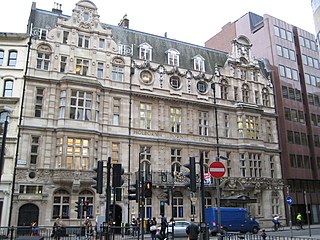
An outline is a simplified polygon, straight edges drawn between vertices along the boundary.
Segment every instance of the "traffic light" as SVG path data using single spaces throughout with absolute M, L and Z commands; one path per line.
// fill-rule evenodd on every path
M 190 181 L 186 184 L 184 185 L 187 187 L 193 192 L 196 192 L 196 170 L 195 161 L 195 157 L 190 157 L 189 162 L 189 164 L 186 164 L 183 166 L 189 169 L 189 173 L 184 174 L 185 177 L 189 178 Z
M 144 192 L 144 196 L 145 198 L 149 198 L 152 197 L 152 182 L 148 181 L 146 183 L 145 181 Z
M 170 190 L 171 189 L 168 188 L 164 189 L 164 199 L 166 199 L 162 202 L 168 203 L 166 204 L 170 205 Z
M 112 186 L 115 187 L 121 187 L 124 183 L 124 178 L 123 180 L 122 176 L 124 173 L 124 169 L 122 168 L 122 164 L 113 164 L 113 177 Z
M 77 213 L 80 214 L 82 213 L 82 202 L 80 201 L 81 202 L 78 201 L 74 203 L 76 204 L 75 208 L 75 212 L 79 212 Z
M 96 176 L 92 177 L 96 182 L 96 184 L 91 187 L 95 188 L 97 193 L 102 194 L 103 182 L 103 163 L 102 161 L 98 161 L 97 164 L 97 168 L 92 169 L 96 172 Z
M 128 199 L 131 200 L 136 200 L 134 201 L 139 202 L 139 196 L 138 187 L 138 183 L 136 180 L 136 183 L 131 185 L 130 186 L 128 190 Z

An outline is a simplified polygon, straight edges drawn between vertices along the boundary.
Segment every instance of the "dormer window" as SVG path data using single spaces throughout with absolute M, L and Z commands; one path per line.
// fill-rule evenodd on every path
M 152 61 L 152 48 L 149 44 L 145 43 L 139 45 L 139 58 L 143 60 Z
M 194 62 L 194 70 L 202 72 L 205 72 L 205 67 L 204 58 L 202 56 L 198 55 L 193 58 Z
M 180 53 L 176 50 L 174 49 L 170 49 L 165 53 L 167 53 L 168 59 L 168 64 L 171 65 L 175 66 L 179 66 L 179 57 Z

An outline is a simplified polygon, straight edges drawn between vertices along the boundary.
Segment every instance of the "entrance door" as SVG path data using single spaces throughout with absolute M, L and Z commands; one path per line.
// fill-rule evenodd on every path
M 21 206 L 19 210 L 18 223 L 19 228 L 18 229 L 18 235 L 29 235 L 31 231 L 31 225 L 33 221 L 36 221 L 38 224 L 39 213 L 39 209 L 36 205 L 32 204 L 26 204 L 22 206 Z M 22 227 L 25 226 L 25 228 Z

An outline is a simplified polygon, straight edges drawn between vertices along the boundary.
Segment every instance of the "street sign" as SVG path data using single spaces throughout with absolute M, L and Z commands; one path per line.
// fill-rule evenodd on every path
M 292 198 L 290 197 L 292 196 L 288 196 L 286 199 L 287 204 L 291 205 L 293 202 Z
M 216 161 L 211 163 L 209 168 L 209 172 L 213 178 L 220 178 L 224 176 L 226 168 L 225 170 L 225 168 L 224 164 L 220 162 Z

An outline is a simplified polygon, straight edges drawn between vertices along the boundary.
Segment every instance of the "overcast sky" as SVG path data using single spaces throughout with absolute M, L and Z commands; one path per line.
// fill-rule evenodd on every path
M 166 31 L 168 37 L 174 39 L 203 46 L 205 41 L 220 31 L 223 26 L 229 22 L 234 22 L 249 11 L 261 15 L 268 14 L 315 34 L 311 5 L 311 0 L 202 0 L 193 1 L 179 0 L 163 0 L 159 1 L 145 0 L 91 0 L 97 7 L 101 22 L 110 24 L 117 25 L 122 18 L 124 14 L 127 14 L 130 24 L 130 28 L 136 30 L 152 34 L 164 36 Z M 54 2 L 58 2 L 62 4 L 63 14 L 71 15 L 77 0 L 0 0 L 0 32 L 26 32 L 26 28 L 32 2 L 36 2 L 37 9 L 38 8 L 50 11 L 54 6 Z

